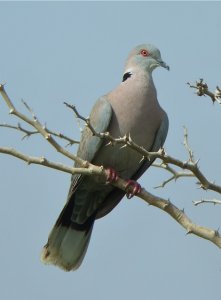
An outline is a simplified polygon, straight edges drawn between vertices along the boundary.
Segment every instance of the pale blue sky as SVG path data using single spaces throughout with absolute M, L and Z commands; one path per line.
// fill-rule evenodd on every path
M 219 2 L 68 2 L 33 3 L 28 2 L 0 2 L 1 15 L 0 82 L 7 82 L 6 89 L 18 108 L 25 111 L 19 99 L 27 101 L 42 122 L 46 121 L 49 128 L 61 131 L 75 138 L 79 138 L 79 129 L 76 121 L 62 103 L 66 101 L 76 104 L 82 114 L 87 115 L 96 99 L 116 86 L 121 79 L 124 63 L 128 53 L 137 44 L 149 42 L 159 47 L 163 58 L 171 68 L 170 72 L 158 68 L 154 73 L 154 79 L 158 92 L 158 99 L 169 115 L 170 123 L 169 135 L 165 146 L 168 153 L 185 160 L 186 154 L 182 145 L 184 124 L 188 127 L 190 142 L 202 169 L 211 179 L 221 184 L 220 130 L 221 107 L 211 104 L 209 100 L 196 97 L 186 83 L 203 77 L 213 89 L 220 83 L 221 49 L 220 33 L 221 23 L 220 13 L 221 6 Z M 42 299 L 89 299 L 106 300 L 159 299 L 182 300 L 187 299 L 220 300 L 221 266 L 221 250 L 208 242 L 193 236 L 186 236 L 184 230 L 167 215 L 135 198 L 129 201 L 124 199 L 112 213 L 96 223 L 88 252 L 80 269 L 76 272 L 66 273 L 55 267 L 43 265 L 39 259 L 41 249 L 65 201 L 70 181 L 69 175 L 36 166 L 29 166 L 13 158 L 0 155 L 0 180 L 1 202 L 0 217 L 1 239 L 0 255 L 1 259 L 0 276 L 1 280 L 0 299 L 8 300 L 15 299 L 29 300 Z M 196 223 L 214 228 L 221 226 L 221 206 L 208 206 L 194 207 L 191 201 L 207 197 L 220 197 L 212 193 L 199 190 L 195 184 L 196 180 L 186 179 L 156 191 L 152 188 L 168 177 L 168 173 L 152 168 L 139 180 L 149 191 L 166 198 L 185 210 Z M 36 136 L 22 142 L 19 134 L 6 129 L 0 129 L 1 146 L 13 146 L 26 153 L 34 155 L 45 155 L 56 161 L 68 162 L 52 150 L 41 138 Z M 8 116 L 8 111 L 4 103 L 0 100 L 0 122 L 17 123 L 16 119 Z

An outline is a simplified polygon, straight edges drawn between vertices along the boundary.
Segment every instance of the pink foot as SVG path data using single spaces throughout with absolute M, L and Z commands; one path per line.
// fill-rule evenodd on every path
M 109 183 L 116 182 L 119 177 L 117 173 L 114 169 L 110 168 L 108 168 L 106 169 L 107 173 L 107 183 Z
M 141 189 L 141 188 L 140 184 L 135 181 L 131 180 L 127 180 L 126 191 L 126 196 L 129 200 L 130 199 L 135 195 L 139 193 L 140 193 Z M 131 193 L 129 190 L 131 190 L 132 189 Z

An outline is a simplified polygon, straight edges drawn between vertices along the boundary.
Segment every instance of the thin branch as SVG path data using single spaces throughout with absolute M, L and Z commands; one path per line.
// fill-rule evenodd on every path
M 209 181 L 206 177 L 200 170 L 198 166 L 198 162 L 193 162 L 195 163 L 189 162 L 183 162 L 178 159 L 175 158 L 165 154 L 162 155 L 162 153 L 158 151 L 159 152 L 153 153 L 148 153 L 148 155 L 152 155 L 156 157 L 156 158 L 160 158 L 164 163 L 168 164 L 172 164 L 183 169 L 191 171 L 199 181 L 200 183 L 200 187 L 206 190 L 212 190 L 216 192 L 221 193 L 221 186 L 219 185 L 217 185 Z M 143 149 L 143 154 L 145 157 L 144 151 Z
M 38 157 L 30 156 L 16 150 L 17 149 L 5 147 L 0 147 L 0 153 L 2 153 L 13 156 L 27 162 L 28 165 L 33 164 L 41 165 L 50 168 L 54 169 L 71 174 L 93 175 L 93 174 L 102 176 L 100 175 L 106 174 L 103 167 L 99 167 L 97 166 L 91 165 L 85 168 L 83 167 L 81 168 L 71 167 L 64 164 L 53 162 L 42 156 L 43 157 Z
M 188 138 L 188 132 L 186 127 L 184 125 L 184 139 L 183 144 L 189 155 L 189 161 L 192 163 L 196 162 L 195 161 L 193 152 L 189 145 Z
M 160 198 L 149 193 L 143 189 L 141 193 L 137 196 L 139 197 L 149 204 L 159 208 L 167 213 L 185 229 L 186 229 L 188 235 L 189 234 L 193 234 L 210 241 L 220 248 L 221 248 L 221 236 L 217 230 L 212 230 L 202 226 L 193 223 L 183 211 L 179 209 L 173 204 L 170 201 Z
M 183 171 L 179 172 L 177 171 L 169 165 L 164 163 L 153 163 L 152 166 L 159 168 L 164 169 L 170 173 L 172 174 L 172 176 L 168 178 L 168 179 L 164 181 L 159 185 L 154 188 L 161 188 L 165 187 L 165 185 L 174 180 L 176 181 L 180 178 L 185 177 L 195 177 L 195 175 L 191 172 L 187 172 Z
M 24 133 L 22 140 L 31 136 L 32 135 L 38 134 L 40 133 L 36 130 L 31 131 L 24 128 L 24 126 L 23 128 L 19 122 L 17 125 L 17 126 L 4 123 L 2 124 L 0 124 L 0 127 L 8 128 L 16 130 L 21 132 Z M 67 146 L 75 144 L 79 144 L 79 141 L 72 139 L 65 135 L 64 134 L 53 131 L 52 131 L 49 129 L 44 125 L 43 128 L 50 134 L 59 138 L 66 140 L 69 143 L 65 146 Z
M 89 118 L 86 118 L 80 114 L 75 106 L 64 102 L 65 105 L 72 110 L 73 110 L 77 118 L 85 122 L 85 124 L 91 131 L 93 135 L 105 140 L 110 144 L 114 145 L 117 144 L 122 144 L 123 146 L 127 146 L 130 141 L 132 141 L 130 137 L 130 136 L 125 135 L 124 137 L 116 138 L 112 136 L 109 132 L 103 132 L 101 133 L 96 131 L 93 126 L 92 126 Z
M 22 136 L 22 140 L 29 137 L 30 136 L 35 134 L 39 134 L 40 133 L 36 130 L 34 131 L 30 131 L 24 128 L 20 125 L 20 123 L 17 124 L 17 126 L 4 123 L 2 123 L 1 125 L 0 123 L 0 127 L 2 127 L 16 130 L 21 132 L 24 133 L 23 138 Z
M 195 85 L 188 82 L 186 83 L 191 87 L 189 88 L 193 88 L 197 90 L 196 94 L 199 96 L 209 96 L 214 104 L 215 100 L 216 101 L 220 104 L 221 104 L 221 90 L 217 85 L 215 92 L 211 92 L 208 87 L 207 83 L 204 82 L 203 79 L 198 80 L 200 81 L 196 81 Z
M 144 189 L 141 189 L 141 191 L 137 196 L 142 199 L 147 203 L 156 207 L 162 210 L 168 214 L 184 228 L 187 232 L 187 234 L 194 234 L 202 238 L 206 239 L 210 241 L 220 248 L 221 248 L 221 237 L 218 231 L 204 227 L 198 225 L 193 223 L 183 211 L 179 209 L 173 204 L 169 201 L 151 194 Z M 36 157 L 28 156 L 14 149 L 8 148 L 0 148 L 0 153 L 2 153 L 14 156 L 30 164 L 36 164 L 51 168 L 68 173 L 73 174 L 79 174 L 90 175 L 95 174 L 103 177 L 105 181 L 107 175 L 106 170 L 101 167 L 98 167 L 91 164 L 89 168 L 75 168 L 71 167 L 58 163 L 52 162 L 43 157 Z M 127 185 L 127 181 L 120 178 L 118 178 L 115 183 L 112 184 L 122 190 L 126 191 Z
M 70 159 L 76 162 L 81 166 L 85 167 L 85 161 L 68 151 L 59 145 L 52 136 L 43 125 L 39 122 L 37 118 L 29 107 L 26 103 L 24 103 L 26 107 L 31 113 L 33 115 L 33 119 L 28 118 L 27 116 L 23 114 L 16 110 L 16 109 L 9 97 L 4 88 L 4 85 L 0 84 L 0 93 L 5 101 L 9 109 L 9 112 L 30 125 L 38 131 L 47 141 L 52 147 L 56 149 L 56 151 L 64 155 Z M 86 162 L 86 165 L 89 166 L 89 162 Z
M 201 199 L 203 200 L 193 201 L 193 203 L 196 207 L 197 206 L 204 203 L 215 204 L 213 205 L 221 204 L 221 200 L 214 199 L 208 200 L 210 199 Z

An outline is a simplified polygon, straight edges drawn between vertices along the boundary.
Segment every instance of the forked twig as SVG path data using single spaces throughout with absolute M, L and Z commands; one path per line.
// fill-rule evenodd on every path
M 23 140 L 26 138 L 28 138 L 33 135 L 39 134 L 39 131 L 35 130 L 29 130 L 25 128 L 19 123 L 18 122 L 17 126 L 4 123 L 3 122 L 0 126 L 1 127 L 7 128 L 19 131 L 23 133 L 22 140 Z M 50 134 L 54 136 L 62 139 L 67 141 L 69 143 L 65 146 L 67 146 L 75 144 L 79 144 L 79 141 L 77 141 L 61 133 L 56 132 L 49 129 L 44 125 L 43 128 Z

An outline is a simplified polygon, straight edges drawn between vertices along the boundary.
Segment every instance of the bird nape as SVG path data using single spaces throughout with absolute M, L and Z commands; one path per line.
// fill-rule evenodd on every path
M 157 99 L 157 94 L 152 77 L 152 71 L 159 66 L 169 69 L 169 67 L 162 61 L 160 51 L 152 45 L 148 44 L 143 44 L 134 48 L 130 53 L 126 62 L 125 71 L 123 76 L 123 80 L 117 87 L 107 94 L 99 98 L 92 109 L 90 116 L 90 123 L 97 132 L 110 132 L 111 136 L 117 137 L 130 134 L 133 141 L 144 148 L 149 151 L 156 151 L 163 145 L 166 138 L 169 124 L 167 115 L 160 105 Z M 106 184 L 102 180 L 95 176 L 72 175 L 71 184 L 66 203 L 57 220 L 49 236 L 47 244 L 43 247 L 41 258 L 44 263 L 53 264 L 67 271 L 74 270 L 79 267 L 85 255 L 90 239 L 95 220 L 104 216 L 110 212 L 119 202 L 126 193 L 110 184 Z M 122 147 L 122 145 L 107 145 L 100 138 L 93 135 L 89 128 L 85 126 L 81 138 L 77 154 L 79 157 L 96 165 L 101 165 L 117 173 L 118 176 L 126 180 L 136 180 L 146 171 L 153 161 L 143 160 L 141 155 L 130 147 Z M 135 194 L 139 189 L 135 189 Z

